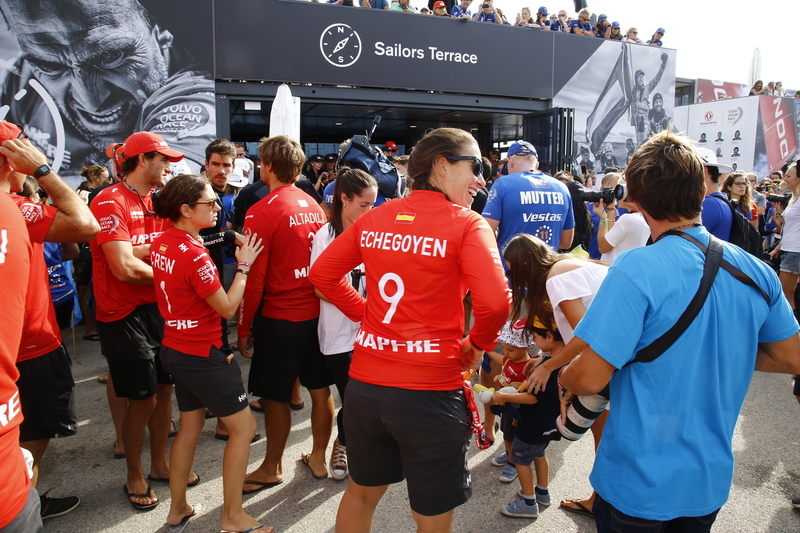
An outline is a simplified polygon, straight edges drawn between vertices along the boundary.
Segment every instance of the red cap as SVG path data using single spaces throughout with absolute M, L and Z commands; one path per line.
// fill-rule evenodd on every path
M 433 7 L 435 8 L 446 7 L 445 1 L 439 0 L 435 2 Z
M 175 150 L 170 149 L 168 145 L 160 135 L 150 132 L 137 132 L 127 138 L 122 148 L 122 158 L 126 160 L 132 157 L 151 152 L 156 152 L 168 157 L 171 162 L 177 162 L 184 158 L 184 154 Z
M 18 126 L 12 123 L 4 121 L 0 121 L 0 143 L 4 142 L 7 140 L 13 140 L 18 139 L 23 132 Z
M 384 147 L 386 150 L 390 150 L 394 151 L 398 150 L 398 148 L 396 144 L 392 141 L 389 141 L 385 143 Z

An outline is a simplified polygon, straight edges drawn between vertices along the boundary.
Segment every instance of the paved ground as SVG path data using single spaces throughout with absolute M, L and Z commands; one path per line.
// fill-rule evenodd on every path
M 164 532 L 169 496 L 167 484 L 153 485 L 163 504 L 149 513 L 135 512 L 122 493 L 125 461 L 112 459 L 114 434 L 103 388 L 95 379 L 106 368 L 97 343 L 82 341 L 80 328 L 73 371 L 76 380 L 80 428 L 77 436 L 52 442 L 44 459 L 39 489 L 52 491 L 53 496 L 78 495 L 83 503 L 74 513 L 45 522 L 46 532 Z M 756 374 L 738 425 L 734 441 L 737 468 L 731 494 L 714 527 L 714 532 L 800 532 L 800 513 L 790 508 L 789 499 L 800 494 L 800 425 L 796 423 L 800 409 L 791 394 L 791 379 L 787 376 Z M 276 527 L 279 532 L 315 533 L 332 532 L 338 503 L 346 485 L 332 480 L 315 481 L 299 460 L 300 454 L 311 449 L 309 408 L 293 413 L 293 428 L 285 458 L 286 482 L 280 486 L 245 498 L 247 512 Z M 499 449 L 500 444 L 480 453 L 474 446 L 469 459 L 474 485 L 473 499 L 456 511 L 454 531 L 471 533 L 550 532 L 595 532 L 593 521 L 559 510 L 557 504 L 545 509 L 538 520 L 511 519 L 500 514 L 498 508 L 512 499 L 518 483 L 504 484 L 497 480 L 500 470 L 490 465 L 489 460 Z M 202 502 L 203 514 L 192 520 L 186 531 L 190 533 L 218 531 L 222 503 L 221 462 L 224 443 L 213 439 L 214 421 L 209 421 L 197 451 L 194 468 L 203 481 L 189 492 L 190 502 Z M 556 442 L 548 449 L 551 463 L 551 492 L 554 500 L 588 496 L 590 489 L 587 477 L 591 467 L 592 442 L 589 436 L 576 443 Z M 404 532 L 416 530 L 408 509 L 403 485 L 392 487 L 379 505 L 373 527 L 374 532 Z M 266 444 L 263 439 L 251 446 L 251 470 L 262 460 Z M 239 358 L 245 374 L 250 364 Z M 256 417 L 263 434 L 263 418 Z M 72 354 L 71 339 L 65 340 Z

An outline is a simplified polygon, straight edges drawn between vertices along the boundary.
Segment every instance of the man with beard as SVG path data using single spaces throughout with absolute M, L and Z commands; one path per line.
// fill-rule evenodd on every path
M 170 378 L 162 368 L 157 355 L 163 335 L 164 321 L 158 311 L 150 255 L 150 243 L 169 226 L 169 221 L 154 216 L 152 193 L 153 187 L 163 187 L 171 171 L 170 164 L 183 158 L 183 154 L 171 149 L 161 137 L 148 131 L 132 134 L 119 149 L 122 158 L 121 173 L 126 177 L 125 181 L 102 190 L 89 206 L 100 224 L 101 232 L 91 243 L 98 329 L 100 336 L 102 353 L 106 357 L 116 396 L 129 399 L 122 430 L 127 466 L 127 478 L 123 490 L 136 510 L 149 510 L 158 505 L 159 501 L 145 479 L 141 461 L 141 454 L 146 428 L 150 429 L 151 462 L 149 481 L 166 481 L 170 477 L 166 453 L 171 413 L 172 384 Z M 200 480 L 195 474 L 190 474 L 189 486 L 196 484 Z
M 15 95 L 36 79 L 48 91 L 64 120 L 67 152 L 62 163 L 62 175 L 74 174 L 88 161 L 103 162 L 102 152 L 108 144 L 139 130 L 155 131 L 186 151 L 191 159 L 199 165 L 203 160 L 203 149 L 214 132 L 213 82 L 207 74 L 191 71 L 194 60 L 173 44 L 173 36 L 151 21 L 147 12 L 136 0 L 111 0 L 101 3 L 89 0 L 70 0 L 46 4 L 21 0 L 8 0 L 0 4 L 0 10 L 18 41 L 22 54 L 3 87 L 3 95 Z M 56 152 L 57 137 L 50 109 L 31 95 L 18 101 L 9 99 L 10 115 L 16 121 L 25 124 L 35 144 L 51 158 Z
M 649 83 L 645 84 L 644 79 L 645 75 L 642 70 L 637 70 L 634 76 L 635 84 L 632 91 L 631 108 L 631 125 L 635 127 L 637 139 L 637 144 L 641 144 L 649 137 L 650 133 L 648 126 L 648 114 L 650 110 L 649 98 L 651 93 L 659 83 L 664 72 L 669 57 L 665 52 L 661 56 L 661 64 L 656 75 Z
M 663 105 L 663 96 L 659 93 L 655 93 L 653 97 L 653 107 L 648 114 L 649 125 L 651 133 L 656 133 L 668 129 L 670 126 L 671 119 L 667 117 Z

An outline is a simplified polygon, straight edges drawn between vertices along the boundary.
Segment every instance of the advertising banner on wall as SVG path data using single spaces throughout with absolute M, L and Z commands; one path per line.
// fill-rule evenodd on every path
M 720 163 L 731 165 L 734 169 L 755 172 L 762 177 L 768 176 L 772 171 L 779 170 L 786 161 L 795 157 L 798 151 L 798 136 L 797 109 L 795 99 L 764 96 L 749 96 L 744 98 L 728 99 L 685 106 L 686 113 L 676 114 L 675 127 L 684 132 L 701 146 L 714 150 Z
M 745 96 L 749 94 L 749 86 L 744 84 L 714 80 L 704 79 L 697 79 L 697 90 L 696 103 L 701 103 Z
M 33 143 L 47 155 L 54 169 L 74 186 L 81 182 L 81 167 L 94 164 L 106 165 L 105 149 L 110 143 L 121 142 L 135 131 L 153 131 L 163 136 L 170 146 L 185 153 L 193 172 L 203 163 L 205 146 L 216 137 L 214 83 L 210 72 L 212 68 L 212 19 L 211 0 L 174 0 L 167 2 L 152 0 L 61 0 L 57 2 L 31 2 L 27 0 L 2 0 L 0 10 L 8 24 L 0 27 L 0 119 L 22 124 Z M 195 14 L 190 28 L 184 20 L 187 10 Z
M 570 107 L 575 109 L 574 136 L 574 171 L 580 172 L 580 166 L 585 165 L 588 170 L 601 174 L 609 166 L 624 167 L 636 148 L 654 133 L 670 127 L 674 108 L 675 51 L 603 40 L 600 46 L 552 99 L 555 107 Z

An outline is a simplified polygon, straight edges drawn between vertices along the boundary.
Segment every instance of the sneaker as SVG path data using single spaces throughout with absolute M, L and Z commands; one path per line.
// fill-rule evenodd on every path
M 508 464 L 508 455 L 505 451 L 495 457 L 490 461 L 493 466 L 502 467 Z
M 334 443 L 329 464 L 331 476 L 334 480 L 343 480 L 347 475 L 348 471 L 348 467 L 346 451 L 346 447 L 340 444 L 339 440 L 337 438 Z
M 551 503 L 551 499 L 550 494 L 548 489 L 541 489 L 537 487 L 535 489 L 535 493 L 537 504 L 543 506 L 549 506 Z
M 43 520 L 64 515 L 72 511 L 78 507 L 80 503 L 80 498 L 73 496 L 62 498 L 57 498 L 47 497 L 46 494 L 40 496 L 40 503 L 41 507 L 40 511 L 42 520 Z
M 525 518 L 538 518 L 539 513 L 538 506 L 535 502 L 533 505 L 528 505 L 523 498 L 519 499 L 501 507 L 501 513 L 507 516 Z
M 513 481 L 517 478 L 517 472 L 516 467 L 512 464 L 506 464 L 503 468 L 503 470 L 499 478 L 500 482 L 509 483 Z
M 546 507 L 550 505 L 551 501 L 550 494 L 548 490 L 541 492 L 541 489 L 537 488 L 535 490 L 535 495 L 538 505 Z M 519 497 L 524 497 L 524 494 L 522 488 L 520 488 L 517 493 Z
M 799 509 L 800 509 L 800 497 L 799 497 L 791 500 L 791 503 L 792 507 Z

